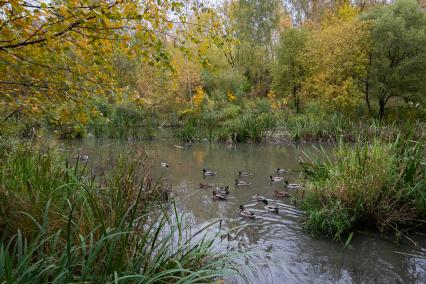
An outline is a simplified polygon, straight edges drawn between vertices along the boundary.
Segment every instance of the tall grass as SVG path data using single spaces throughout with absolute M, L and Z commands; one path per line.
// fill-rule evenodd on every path
M 424 166 L 424 150 L 422 144 L 410 140 L 397 138 L 394 142 L 390 143 L 377 138 L 371 142 L 361 139 L 355 144 L 340 142 L 332 157 L 326 155 L 326 158 L 321 160 L 311 156 L 301 162 L 304 174 L 308 184 L 308 196 L 304 203 L 303 208 L 307 214 L 306 228 L 315 233 L 324 234 L 339 239 L 342 235 L 351 231 L 358 227 L 367 225 L 375 227 L 382 231 L 389 229 L 417 227 L 426 227 L 426 172 Z
M 150 139 L 154 138 L 154 132 L 153 113 L 146 113 L 141 110 L 129 105 L 121 105 L 113 107 L 104 105 L 99 106 L 99 108 L 103 110 L 104 117 L 91 121 L 88 126 L 88 130 L 95 138 L 121 138 L 144 139 Z
M 336 142 L 342 139 L 347 142 L 355 142 L 359 136 L 371 141 L 380 136 L 380 139 L 390 142 L 395 140 L 400 134 L 403 137 L 411 137 L 412 139 L 425 140 L 426 136 L 425 127 L 425 123 L 418 121 L 401 121 L 387 122 L 368 118 L 356 120 L 335 114 L 330 115 L 322 113 L 316 114 L 296 114 L 277 121 L 278 127 L 286 130 L 289 134 L 289 138 L 296 141 L 300 140 L 311 141 L 321 141 Z
M 3 156 L 0 167 L 0 283 L 62 283 L 66 282 L 121 283 L 169 283 L 208 282 L 222 276 L 226 271 L 224 267 L 225 257 L 213 252 L 213 239 L 205 237 L 202 229 L 194 234 L 190 234 L 190 228 L 183 223 L 182 219 L 174 206 L 162 206 L 168 195 L 168 187 L 161 182 L 153 182 L 150 178 L 143 154 L 122 157 L 114 162 L 113 169 L 104 175 L 96 177 L 88 173 L 86 163 L 63 164 L 58 153 L 52 152 L 42 153 L 26 146 L 22 146 Z
M 218 129 L 218 140 L 221 141 L 246 142 L 261 142 L 263 138 L 266 131 L 272 129 L 275 125 L 276 121 L 274 116 L 266 113 L 263 113 L 259 115 L 255 115 L 247 114 L 237 119 L 228 122 L 220 129 Z

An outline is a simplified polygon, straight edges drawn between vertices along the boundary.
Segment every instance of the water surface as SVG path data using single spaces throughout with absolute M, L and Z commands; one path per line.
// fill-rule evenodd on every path
M 317 152 L 318 145 L 294 145 L 282 146 L 274 145 L 240 144 L 232 146 L 205 142 L 195 144 L 190 147 L 178 148 L 172 145 L 179 143 L 171 140 L 132 142 L 122 140 L 75 140 L 55 142 L 64 145 L 70 157 L 79 153 L 89 155 L 91 165 L 108 163 L 108 159 L 133 147 L 145 149 L 153 160 L 153 172 L 155 176 L 165 178 L 171 183 L 176 194 L 176 203 L 179 209 L 195 227 L 203 225 L 216 218 L 223 218 L 221 230 L 237 228 L 216 247 L 223 252 L 246 252 L 250 254 L 238 257 L 235 261 L 244 278 L 235 276 L 227 281 L 231 283 L 322 283 L 326 282 L 343 283 L 426 283 L 426 236 L 419 234 L 412 236 L 422 247 L 414 248 L 408 244 L 396 245 L 392 240 L 374 233 L 366 235 L 357 235 L 348 249 L 342 244 L 325 239 L 312 237 L 302 230 L 303 214 L 291 198 L 280 199 L 273 196 L 274 190 L 284 190 L 283 183 L 270 183 L 267 178 L 274 173 L 277 167 L 289 169 L 293 172 L 282 175 L 291 182 L 299 182 L 299 168 L 296 159 L 306 153 L 311 154 Z M 211 197 L 211 189 L 199 189 L 199 183 L 208 183 L 216 185 L 228 185 L 232 188 L 228 201 L 213 201 Z M 263 210 L 263 204 L 255 201 L 252 197 L 258 192 L 265 196 L 271 204 L 275 204 L 280 207 L 279 215 Z M 234 182 L 239 170 L 249 171 L 254 175 L 243 179 L 251 182 L 251 186 L 235 188 Z M 256 213 L 257 218 L 253 220 L 243 218 L 238 215 L 238 207 L 241 203 Z M 203 177 L 202 172 L 203 167 L 218 172 L 216 177 Z M 168 162 L 170 168 L 160 168 L 160 162 Z M 295 196 L 301 196 L 301 190 L 289 190 Z

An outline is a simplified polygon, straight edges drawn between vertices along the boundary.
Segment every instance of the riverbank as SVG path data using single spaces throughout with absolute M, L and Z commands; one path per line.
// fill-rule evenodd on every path
M 163 181 L 153 180 L 150 174 L 150 166 L 143 151 L 129 152 L 109 161 L 109 166 L 94 172 L 89 167 L 86 158 L 65 160 L 60 148 L 43 151 L 21 141 L 1 138 L 0 158 L 0 229 L 1 233 L 0 254 L 0 280 L 9 283 L 40 282 L 138 282 L 151 283 L 212 281 L 224 276 L 227 270 L 224 256 L 213 251 L 213 241 L 209 238 L 196 239 L 168 199 L 171 187 Z M 197 235 L 203 235 L 202 229 Z
M 238 142 L 285 145 L 296 143 L 318 143 L 325 142 L 336 146 L 337 150 L 331 155 L 337 159 L 333 163 L 328 158 L 326 164 L 321 164 L 315 156 L 310 157 L 309 163 L 304 162 L 304 176 L 308 185 L 307 192 L 309 197 L 302 207 L 309 217 L 305 227 L 316 234 L 323 234 L 338 239 L 348 234 L 359 226 L 376 226 L 380 230 L 403 226 L 405 221 L 384 225 L 382 221 L 377 221 L 377 215 L 387 215 L 397 213 L 383 205 L 390 212 L 384 213 L 374 209 L 381 201 L 377 198 L 390 198 L 389 194 L 395 197 L 392 202 L 397 204 L 398 215 L 407 214 L 411 219 L 420 218 L 420 226 L 425 219 L 426 196 L 420 181 L 425 177 L 421 175 L 424 164 L 422 155 L 426 138 L 424 123 L 419 121 L 405 124 L 374 121 L 357 123 L 336 118 L 326 121 L 318 121 L 305 116 L 298 116 L 294 118 L 272 123 L 274 127 L 270 128 L 249 119 L 241 121 L 238 127 L 230 129 L 222 127 L 209 132 L 202 126 L 158 128 L 148 132 L 153 134 L 149 139 L 178 138 L 184 143 L 195 143 L 199 141 L 216 141 L 231 144 Z M 7 128 L 5 134 L 19 138 L 37 136 L 40 132 L 28 127 L 16 124 L 20 127 Z M 410 185 L 400 183 L 397 173 L 405 171 L 408 167 L 416 176 Z M 359 213 L 358 207 L 365 209 L 365 202 L 372 206 L 367 214 Z M 414 199 L 423 203 L 415 205 L 419 210 L 413 213 L 411 206 Z M 374 194 L 361 195 L 365 187 L 374 189 Z M 402 145 L 412 150 L 399 155 Z M 416 159 L 414 164 L 396 163 L 396 161 L 409 161 Z M 336 216 L 335 221 L 328 218 L 330 209 Z M 138 140 L 142 137 L 130 135 L 127 140 Z M 384 183 L 374 184 L 383 178 L 383 174 L 387 175 Z M 129 133 L 146 133 L 136 128 Z M 340 181 L 334 180 L 332 174 L 338 173 Z M 227 133 L 226 140 L 216 133 Z M 370 156 L 376 153 L 371 150 L 376 150 L 381 156 Z M 353 148 L 358 149 L 356 153 L 349 151 Z M 398 168 L 387 168 L 390 164 Z M 365 170 L 372 166 L 375 170 Z M 354 169 L 349 174 L 347 168 Z M 413 225 L 409 221 L 406 227 Z M 346 162 L 346 168 L 341 167 Z M 337 204 L 343 208 L 336 208 Z M 364 164 L 359 164 L 361 159 Z

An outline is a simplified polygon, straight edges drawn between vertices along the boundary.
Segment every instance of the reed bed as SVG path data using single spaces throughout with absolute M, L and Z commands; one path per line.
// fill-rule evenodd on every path
M 154 182 L 150 177 L 148 167 L 144 153 L 125 155 L 113 162 L 114 166 L 103 175 L 99 176 L 92 175 L 85 164 L 79 161 L 65 163 L 57 151 L 42 152 L 27 145 L 20 145 L 1 155 L 0 176 L 0 283 L 61 283 L 80 282 L 103 283 L 167 283 L 210 282 L 222 277 L 228 272 L 226 257 L 213 251 L 214 237 L 206 237 L 205 230 L 209 225 L 192 234 L 173 203 L 168 202 L 169 187 L 163 182 Z
M 388 137 L 377 137 L 373 140 L 369 137 L 359 137 L 355 144 L 340 141 L 332 155 L 326 155 L 324 151 L 322 157 L 306 156 L 300 161 L 307 184 L 307 197 L 302 205 L 307 214 L 305 228 L 314 233 L 326 235 L 339 240 L 342 236 L 351 232 L 358 227 L 372 226 L 382 231 L 388 230 L 399 231 L 403 229 L 418 229 L 426 226 L 426 174 L 424 162 L 425 149 L 421 142 L 414 141 L 407 137 L 403 139 L 399 136 L 392 142 L 388 142 Z

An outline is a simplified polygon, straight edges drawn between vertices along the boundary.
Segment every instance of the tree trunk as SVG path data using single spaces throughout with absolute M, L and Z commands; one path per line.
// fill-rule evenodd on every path
M 372 54 L 370 53 L 369 57 L 369 61 L 367 69 L 367 73 L 365 83 L 365 97 L 366 103 L 368 110 L 368 112 L 371 116 L 372 110 L 371 112 L 371 107 L 369 99 L 369 76 L 370 74 L 369 69 L 371 65 L 372 58 Z
M 386 102 L 384 98 L 380 98 L 379 101 L 379 110 L 378 119 L 381 120 L 384 116 L 385 108 L 385 104 Z
M 298 90 L 297 86 L 294 86 L 293 89 L 293 94 L 294 104 L 296 111 L 296 113 L 299 113 L 299 99 L 297 95 L 297 90 Z

